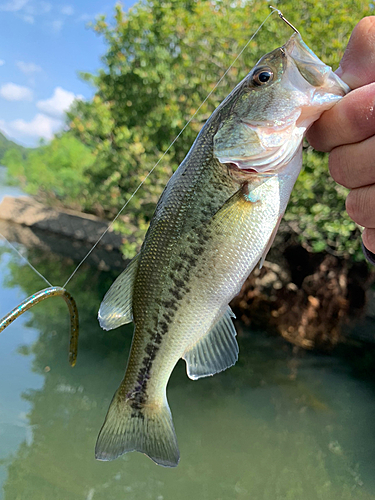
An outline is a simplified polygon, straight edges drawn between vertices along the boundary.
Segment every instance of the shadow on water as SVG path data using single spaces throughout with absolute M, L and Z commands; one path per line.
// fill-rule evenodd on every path
M 66 305 L 58 299 L 43 302 L 29 312 L 25 323 L 20 326 L 12 325 L 7 334 L 17 336 L 22 329 L 36 329 L 36 341 L 26 343 L 20 336 L 16 358 L 32 360 L 30 374 L 38 374 L 43 382 L 33 389 L 26 376 L 20 395 L 28 403 L 27 422 L 32 434 L 11 449 L 3 462 L 7 474 L 3 484 L 3 500 L 23 499 L 146 500 L 182 500 L 196 498 L 200 500 L 311 500 L 375 500 L 375 383 L 371 370 L 356 372 L 354 357 L 319 356 L 308 353 L 293 353 L 293 349 L 281 340 L 239 328 L 240 359 L 236 366 L 219 375 L 195 382 L 188 379 L 182 361 L 177 365 L 168 387 L 168 395 L 181 451 L 181 462 L 176 470 L 158 467 L 141 454 L 131 453 L 111 463 L 96 462 L 94 458 L 95 441 L 114 391 L 122 378 L 131 341 L 132 327 L 128 326 L 109 332 L 99 329 L 96 316 L 101 299 L 114 279 L 114 274 L 82 267 L 69 287 L 79 306 L 81 329 L 77 366 L 72 370 L 67 362 L 69 327 Z M 8 260 L 0 293 L 2 298 L 13 289 L 21 287 L 23 298 L 35 291 L 36 279 L 31 270 L 14 259 Z M 30 249 L 28 255 L 32 262 L 54 284 L 61 284 L 74 268 L 71 262 Z M 0 384 L 13 384 L 0 365 Z M 4 438 L 0 423 L 0 450 Z

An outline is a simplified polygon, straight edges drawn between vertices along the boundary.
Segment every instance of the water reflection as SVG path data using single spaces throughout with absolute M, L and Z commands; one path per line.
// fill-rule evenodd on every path
M 131 339 L 132 327 L 124 327 L 112 332 L 101 331 L 96 320 L 98 304 L 115 276 L 84 267 L 76 276 L 69 289 L 77 301 L 81 322 L 79 354 L 76 368 L 71 369 L 67 361 L 69 326 L 65 304 L 54 298 L 35 307 L 22 324 L 15 322 L 14 329 L 7 338 L 18 336 L 18 354 L 8 353 L 12 358 L 13 372 L 9 377 L 8 366 L 0 364 L 0 384 L 21 396 L 28 409 L 25 421 L 29 433 L 9 447 L 7 430 L 0 419 L 0 449 L 8 449 L 5 464 L 7 476 L 3 483 L 3 500 L 23 499 L 156 500 L 233 500 L 306 500 L 375 500 L 375 396 L 373 384 L 354 377 L 350 366 L 340 358 L 293 354 L 292 349 L 280 340 L 245 331 L 239 335 L 240 359 L 235 367 L 214 377 L 194 382 L 187 379 L 182 361 L 175 370 L 167 390 L 181 452 L 181 462 L 177 469 L 169 470 L 158 467 L 142 455 L 133 453 L 111 463 L 96 462 L 94 458 L 95 440 L 113 393 L 122 378 Z M 21 287 L 24 298 L 35 290 L 36 279 L 31 270 L 8 256 L 2 262 L 1 277 L 7 272 L 0 295 L 2 310 L 4 300 Z M 61 284 L 75 266 L 71 263 L 36 251 L 28 251 L 32 262 L 54 284 Z M 1 351 L 8 348 L 5 332 L 0 338 Z M 22 331 L 38 332 L 35 338 L 22 338 Z

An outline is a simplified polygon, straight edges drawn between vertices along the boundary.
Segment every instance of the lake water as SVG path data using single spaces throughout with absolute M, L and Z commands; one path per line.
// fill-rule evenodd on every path
M 179 361 L 168 386 L 168 395 L 180 447 L 181 461 L 176 469 L 162 469 L 140 453 L 131 453 L 110 463 L 94 461 L 95 441 L 113 394 L 122 377 L 131 341 L 132 327 L 128 326 L 109 332 L 101 331 L 96 319 L 99 303 L 116 275 L 82 266 L 68 288 L 78 303 L 81 330 L 77 366 L 72 369 L 68 363 L 69 318 L 66 305 L 61 298 L 50 299 L 38 305 L 17 320 L 0 335 L 0 500 L 263 500 L 375 500 L 375 354 L 354 351 L 332 356 L 293 352 L 293 348 L 280 339 L 268 337 L 265 333 L 244 330 L 239 324 L 240 359 L 234 367 L 213 377 L 196 381 L 187 379 L 184 363 Z M 25 298 L 46 285 L 2 242 L 0 248 L 0 318 Z M 39 251 L 20 248 L 53 284 L 62 285 L 76 265 L 69 260 Z
M 5 195 L 10 196 L 18 197 L 19 196 L 27 196 L 16 186 L 7 186 L 6 183 L 6 169 L 5 167 L 0 165 L 0 203 Z

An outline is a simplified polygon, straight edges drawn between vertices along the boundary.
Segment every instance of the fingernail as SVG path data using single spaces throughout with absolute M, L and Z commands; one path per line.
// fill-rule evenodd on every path
M 356 84 L 356 78 L 352 76 L 349 72 L 344 70 L 341 65 L 340 65 L 334 73 L 345 83 L 351 88 L 349 89 L 353 89 L 360 86 Z
M 335 74 L 341 78 L 343 74 L 343 70 L 341 66 L 342 65 L 340 65 L 335 72 Z

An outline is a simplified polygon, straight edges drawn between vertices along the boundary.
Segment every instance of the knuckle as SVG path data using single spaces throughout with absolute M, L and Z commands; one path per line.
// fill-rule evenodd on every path
M 352 189 L 348 195 L 346 201 L 346 210 L 350 217 L 358 224 L 367 227 L 375 227 L 375 191 L 370 187 L 366 186 L 361 188 Z
M 346 201 L 346 208 L 347 212 L 352 219 L 360 225 L 363 217 L 363 209 L 364 207 L 362 189 L 352 189 L 348 195 Z
M 355 187 L 351 185 L 349 177 L 350 169 L 351 171 L 348 157 L 345 153 L 345 147 L 338 147 L 333 149 L 329 155 L 328 163 L 330 174 L 335 181 L 339 184 L 348 188 Z
M 330 148 L 327 142 L 327 135 L 325 132 L 324 126 L 322 124 L 324 120 L 322 118 L 315 122 L 312 126 L 308 131 L 306 137 L 309 143 L 315 150 L 323 152 L 329 152 Z
M 357 111 L 353 109 L 353 110 L 350 114 L 349 120 L 351 120 L 353 129 L 355 129 L 361 134 L 361 138 L 366 138 L 370 135 L 373 130 L 374 120 L 375 116 L 373 107 L 370 103 L 366 103 L 366 105 L 364 105 Z
M 349 216 L 355 221 L 356 221 L 357 207 L 357 197 L 354 191 L 353 190 L 347 195 L 345 206 L 346 204 L 346 210 Z
M 341 133 L 347 138 L 348 142 L 357 142 L 365 139 L 369 137 L 373 134 L 375 123 L 374 100 L 375 89 L 373 84 L 365 88 L 355 90 L 347 101 L 347 105 L 340 108 L 341 112 L 341 120 L 338 121 L 338 124 L 341 129 Z

